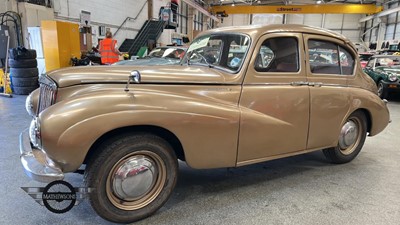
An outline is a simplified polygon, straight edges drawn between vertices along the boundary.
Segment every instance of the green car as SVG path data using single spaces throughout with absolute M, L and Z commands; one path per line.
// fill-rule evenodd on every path
M 382 99 L 388 97 L 389 93 L 396 92 L 400 92 L 400 81 L 399 83 L 400 75 L 400 56 L 396 55 L 376 55 L 371 57 L 363 71 L 370 76 L 374 80 L 377 85 L 378 89 L 378 94 Z

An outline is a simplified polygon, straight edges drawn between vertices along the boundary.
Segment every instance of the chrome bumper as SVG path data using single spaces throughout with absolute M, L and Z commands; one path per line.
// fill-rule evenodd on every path
M 55 180 L 64 180 L 64 175 L 60 168 L 51 167 L 47 165 L 46 160 L 46 154 L 39 149 L 32 147 L 30 142 L 29 135 L 29 130 L 27 129 L 20 134 L 20 152 L 21 154 L 20 159 L 23 166 L 26 174 L 31 178 L 36 181 L 47 183 L 49 183 Z

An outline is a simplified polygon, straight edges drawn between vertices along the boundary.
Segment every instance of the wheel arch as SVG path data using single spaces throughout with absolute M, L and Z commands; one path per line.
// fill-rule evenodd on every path
M 372 117 L 370 111 L 368 111 L 368 110 L 364 108 L 361 108 L 356 110 L 353 112 L 359 111 L 364 112 L 362 113 L 366 116 L 367 122 L 366 120 L 367 126 L 367 132 L 370 132 L 372 127 Z
M 113 130 L 109 131 L 98 138 L 93 144 L 90 148 L 84 159 L 83 164 L 86 164 L 91 157 L 95 154 L 99 146 L 107 140 L 113 137 L 123 134 L 128 133 L 141 132 L 150 133 L 158 136 L 162 138 L 169 143 L 172 147 L 178 159 L 185 161 L 185 154 L 182 145 L 180 141 L 176 135 L 170 131 L 164 128 L 156 126 L 148 125 L 139 125 L 135 126 L 131 126 L 118 128 Z

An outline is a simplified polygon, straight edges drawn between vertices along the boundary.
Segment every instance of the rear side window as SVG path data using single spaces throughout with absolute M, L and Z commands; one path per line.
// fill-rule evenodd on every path
M 255 70 L 259 72 L 299 72 L 299 62 L 298 39 L 291 37 L 280 37 L 278 38 L 271 38 L 264 41 L 261 46 L 258 52 L 255 65 Z
M 310 69 L 312 73 L 324 74 L 345 75 L 352 75 L 353 73 L 355 62 L 354 57 L 344 48 L 332 42 L 317 40 L 308 40 L 308 48 Z
M 342 70 L 342 74 L 347 75 L 352 75 L 354 70 L 355 61 L 353 56 L 345 49 L 340 46 L 339 45 L 340 59 L 340 63 Z

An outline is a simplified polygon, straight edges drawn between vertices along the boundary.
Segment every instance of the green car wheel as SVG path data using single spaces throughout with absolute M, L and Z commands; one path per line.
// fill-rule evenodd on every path
M 387 90 L 385 88 L 382 80 L 381 79 L 378 83 L 377 88 L 378 86 L 378 93 L 379 97 L 383 99 L 386 98 L 387 98 Z

